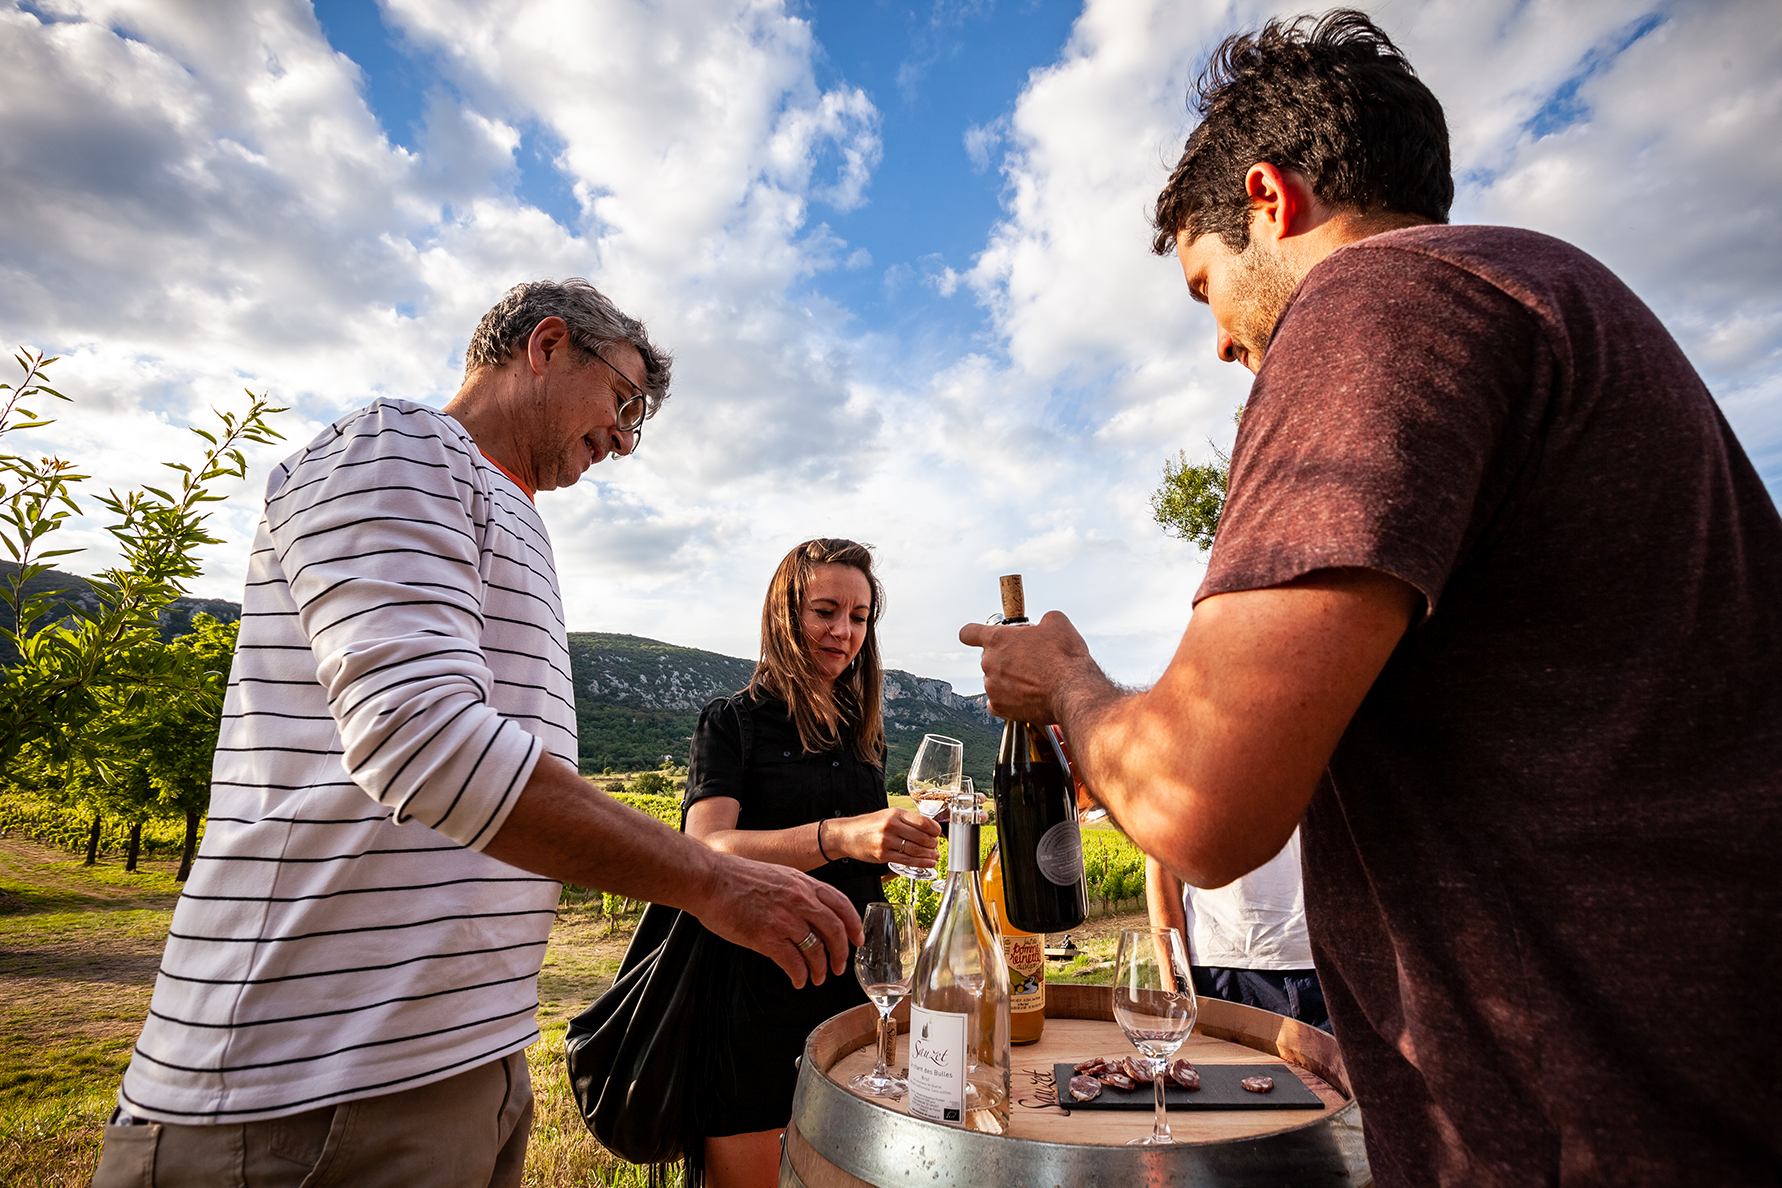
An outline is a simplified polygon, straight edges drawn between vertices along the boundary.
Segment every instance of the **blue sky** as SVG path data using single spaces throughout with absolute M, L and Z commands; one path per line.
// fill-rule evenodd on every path
M 54 377 L 77 400 L 39 440 L 111 486 L 155 480 L 159 461 L 189 452 L 183 427 L 252 389 L 279 397 L 287 445 L 255 451 L 252 477 L 219 506 L 198 594 L 237 598 L 266 469 L 329 422 L 378 395 L 442 404 L 456 391 L 469 330 L 506 287 L 529 276 L 589 276 L 677 354 L 676 388 L 639 452 L 539 501 L 555 540 L 571 629 L 620 631 L 751 656 L 760 598 L 777 558 L 807 536 L 844 535 L 875 544 L 890 597 L 883 642 L 890 664 L 977 690 L 976 656 L 954 640 L 958 625 L 994 610 L 997 574 L 1023 571 L 1032 602 L 1069 611 L 1116 678 L 1145 683 L 1160 673 L 1187 619 L 1204 560 L 1151 522 L 1147 499 L 1167 458 L 1225 446 L 1249 376 L 1212 358 L 1212 320 L 1186 297 L 1175 261 L 1151 256 L 1144 216 L 1188 131 L 1184 89 L 1220 36 L 1298 7 L 1239 0 L 1140 0 L 802 3 L 798 0 L 382 0 L 243 0 L 209 7 L 136 0 L 0 2 L 0 337 L 61 355 Z M 1770 0 L 1567 0 L 1384 0 L 1366 6 L 1405 50 L 1445 106 L 1454 140 L 1457 221 L 1528 226 L 1574 242 L 1607 263 L 1650 303 L 1699 368 L 1773 493 L 1782 488 L 1782 25 Z M 94 570 L 110 557 L 100 525 L 82 520 L 64 535 L 91 550 L 69 567 Z
M 917 279 L 946 269 L 967 270 L 1002 214 L 1003 178 L 993 161 L 999 121 L 1006 121 L 1030 73 L 1057 61 L 1081 7 L 1065 0 L 912 4 L 857 0 L 791 6 L 809 20 L 818 45 L 811 64 L 818 87 L 852 86 L 863 90 L 876 108 L 882 154 L 861 207 L 820 212 L 828 228 L 864 257 L 811 277 L 810 292 L 849 310 L 863 327 L 928 337 L 943 333 L 957 346 L 985 328 L 985 317 L 966 292 L 943 297 Z M 413 150 L 421 148 L 428 88 L 451 88 L 434 70 L 433 55 L 386 22 L 372 0 L 319 0 L 314 9 L 329 44 L 360 67 L 364 97 L 390 140 Z M 523 127 L 511 181 L 515 195 L 569 229 L 582 223 L 571 180 L 553 164 L 562 142 L 548 127 L 535 123 Z M 975 159 L 965 140 L 973 128 L 985 150 Z

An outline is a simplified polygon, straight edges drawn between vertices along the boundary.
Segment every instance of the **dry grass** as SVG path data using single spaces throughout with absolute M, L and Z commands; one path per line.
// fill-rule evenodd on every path
M 144 861 L 136 874 L 125 873 L 119 860 L 84 869 L 78 857 L 27 841 L 0 838 L 0 1184 L 12 1188 L 74 1188 L 88 1184 L 98 1159 L 103 1126 L 146 1011 L 178 888 L 173 861 Z M 624 927 L 611 932 L 599 914 L 600 898 L 567 892 L 540 978 L 540 1023 L 545 1039 L 527 1052 L 538 1103 L 524 1183 L 537 1188 L 579 1188 L 586 1185 L 645 1185 L 643 1170 L 615 1158 L 593 1139 L 577 1114 L 563 1068 L 562 1039 L 565 1023 L 612 981 L 629 935 Z
M 97 1161 L 103 1124 L 145 1013 L 177 892 L 172 861 L 145 861 L 137 874 L 126 874 L 115 860 L 87 869 L 65 852 L 14 839 L 0 839 L 0 1184 L 12 1188 L 72 1188 L 87 1185 Z M 645 1186 L 644 1171 L 606 1152 L 585 1128 L 575 1107 L 563 1068 L 562 1039 L 566 1022 L 610 984 L 629 938 L 628 926 L 612 930 L 600 913 L 600 896 L 567 890 L 540 976 L 539 1023 L 544 1039 L 527 1052 L 537 1102 L 525 1181 L 531 1188 L 579 1188 L 590 1185 Z M 1069 968 L 1048 971 L 1052 979 L 1107 983 L 1119 928 L 1143 921 L 1141 916 L 1099 918 L 1071 932 L 1082 952 Z
M 85 869 L 63 851 L 9 839 L 0 846 L 0 1014 L 0 1184 L 28 1186 L 86 1185 L 97 1162 L 102 1123 L 115 1102 L 116 1087 L 144 1017 L 177 889 L 172 861 L 146 861 L 131 875 L 116 861 Z
M 1047 981 L 1094 985 L 1113 985 L 1114 966 L 1121 930 L 1128 928 L 1148 927 L 1148 916 L 1143 912 L 1123 915 L 1110 915 L 1091 919 L 1068 933 L 1049 936 L 1047 942 L 1050 946 L 1060 946 L 1067 934 L 1077 946 L 1077 955 L 1068 962 L 1048 962 Z

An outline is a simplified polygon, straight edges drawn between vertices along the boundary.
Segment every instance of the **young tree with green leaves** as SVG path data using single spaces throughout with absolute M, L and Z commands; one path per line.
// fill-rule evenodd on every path
M 55 593 L 28 593 L 25 584 L 50 568 L 50 560 L 79 550 L 46 548 L 70 516 L 81 514 L 75 488 L 87 478 L 62 459 L 0 451 L 0 542 L 18 568 L 0 581 L 0 635 L 16 649 L 18 662 L 0 671 L 0 765 L 9 765 L 26 746 L 41 747 L 46 761 L 60 763 L 83 756 L 88 725 L 112 708 L 131 710 L 145 706 L 150 693 L 190 688 L 171 652 L 146 645 L 162 609 L 185 591 L 184 583 L 201 573 L 195 550 L 220 541 L 205 532 L 206 504 L 223 499 L 213 488 L 219 480 L 245 478 L 247 466 L 241 447 L 247 443 L 269 444 L 280 437 L 267 420 L 279 411 L 266 396 L 250 394 L 246 413 L 217 412 L 221 430 L 191 429 L 208 444 L 197 463 L 163 463 L 181 475 L 177 487 L 111 491 L 95 498 L 114 519 L 107 527 L 122 552 L 122 564 L 103 570 L 91 583 L 101 605 L 97 614 L 54 621 Z M 45 383 L 45 370 L 57 360 L 22 348 L 15 357 L 24 375 L 18 384 L 0 384 L 0 438 L 51 424 L 23 404 L 45 398 L 70 399 Z
M 1184 450 L 1179 452 L 1176 460 L 1165 460 L 1162 485 L 1149 496 L 1154 519 L 1167 533 L 1187 541 L 1203 551 L 1210 550 L 1226 499 L 1230 468 L 1230 456 L 1209 440 L 1216 461 L 1197 464 L 1189 463 Z M 1242 420 L 1242 406 L 1233 417 L 1235 423 Z
M 219 732 L 222 705 L 238 631 L 237 623 L 223 623 L 202 613 L 194 619 L 194 631 L 165 645 L 175 658 L 176 671 L 188 687 L 171 698 L 157 699 L 142 711 L 139 751 L 154 794 L 158 816 L 183 816 L 185 828 L 181 862 L 176 879 L 183 882 L 189 875 L 195 854 L 201 817 L 208 807 L 212 762 Z

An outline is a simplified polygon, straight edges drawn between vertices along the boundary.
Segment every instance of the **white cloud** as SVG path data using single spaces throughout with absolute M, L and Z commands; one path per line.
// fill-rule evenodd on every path
M 0 202 L 0 335 L 68 353 L 55 378 L 81 402 L 45 439 L 113 484 L 149 480 L 196 411 L 266 387 L 297 407 L 281 420 L 292 446 L 377 393 L 441 402 L 456 388 L 467 333 L 501 290 L 522 277 L 587 275 L 677 354 L 676 393 L 650 427 L 643 451 L 540 501 L 557 543 L 572 628 L 627 631 L 749 656 L 766 577 L 787 547 L 814 534 L 853 536 L 878 545 L 891 598 L 885 645 L 892 664 L 975 687 L 976 657 L 953 639 L 958 624 L 993 610 L 997 573 L 1024 570 L 1035 606 L 1068 609 L 1116 676 L 1143 681 L 1159 672 L 1185 622 L 1201 559 L 1152 525 L 1146 500 L 1166 457 L 1227 446 L 1248 373 L 1215 362 L 1211 318 L 1187 300 L 1175 261 L 1149 255 L 1146 213 L 1188 130 L 1182 92 L 1215 39 L 1274 11 L 1261 6 L 1091 0 L 1058 61 L 1034 72 L 1006 118 L 968 133 L 967 148 L 1004 172 L 1006 212 L 967 271 L 926 260 L 885 271 L 885 294 L 931 290 L 984 305 L 991 327 L 961 349 L 919 324 L 876 329 L 808 291 L 816 273 L 872 263 L 831 229 L 838 212 L 870 210 L 880 125 L 868 95 L 817 84 L 811 26 L 771 0 L 618 0 L 595 7 L 522 0 L 386 0 L 384 17 L 439 74 L 414 151 L 390 143 L 365 105 L 358 67 L 329 48 L 300 0 L 259 0 L 215 7 L 68 0 L 51 25 L 13 7 L 0 11 Z M 1573 239 L 1620 271 L 1680 335 L 1768 474 L 1782 475 L 1782 314 L 1776 285 L 1780 36 L 1763 4 L 1516 3 L 1511 0 L 1394 0 L 1375 8 L 1449 109 L 1462 188 L 1457 217 L 1522 223 Z M 521 129 L 539 129 L 581 207 L 567 227 L 514 194 Z M 259 479 L 225 504 L 202 593 L 237 596 Z M 938 7 L 910 71 L 953 51 L 972 5 Z M 1650 10 L 1658 24 L 1624 46 Z
M 989 168 L 992 156 L 1003 141 L 1007 132 L 1007 120 L 1003 116 L 984 124 L 968 126 L 963 136 L 963 144 L 976 172 L 982 172 Z

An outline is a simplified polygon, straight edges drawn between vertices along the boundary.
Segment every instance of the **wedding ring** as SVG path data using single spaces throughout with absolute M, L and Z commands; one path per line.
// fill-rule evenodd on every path
M 797 948 L 801 954 L 806 952 L 814 946 L 820 943 L 820 938 L 812 929 L 805 939 L 797 944 Z
M 904 852 L 907 839 L 900 839 L 899 845 L 898 849 L 900 853 Z

